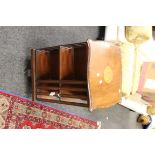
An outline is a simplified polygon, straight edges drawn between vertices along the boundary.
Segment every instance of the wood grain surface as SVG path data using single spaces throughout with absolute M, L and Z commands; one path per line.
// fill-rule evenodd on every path
M 113 43 L 101 41 L 96 41 L 88 40 L 89 49 L 88 70 L 88 79 L 90 104 L 90 110 L 92 111 L 93 109 L 100 108 L 104 108 L 109 107 L 115 104 L 120 102 L 121 98 L 121 53 L 119 47 Z

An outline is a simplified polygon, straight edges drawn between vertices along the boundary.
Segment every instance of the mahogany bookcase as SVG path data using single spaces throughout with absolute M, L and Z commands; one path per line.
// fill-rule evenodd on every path
M 120 102 L 121 98 L 121 53 L 118 44 L 110 42 L 100 41 L 95 41 L 89 40 L 86 42 L 76 43 L 45 48 L 39 49 L 31 49 L 32 59 L 32 100 L 38 100 L 58 103 L 62 103 L 87 107 L 91 110 L 98 108 L 106 108 Z
M 33 100 L 37 100 L 68 104 L 77 105 L 88 107 L 89 103 L 87 102 L 89 101 L 88 97 L 87 74 L 88 51 L 88 46 L 86 42 L 81 42 L 83 43 L 78 43 L 70 44 L 59 46 L 50 47 L 39 49 L 33 49 L 31 50 L 32 70 L 32 98 Z

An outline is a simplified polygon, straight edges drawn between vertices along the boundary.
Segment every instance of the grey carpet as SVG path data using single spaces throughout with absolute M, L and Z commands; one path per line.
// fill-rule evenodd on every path
M 86 41 L 88 38 L 93 39 L 97 39 L 99 27 L 61 27 L 28 27 L 22 26 L 24 27 L 0 27 L 0 88 L 13 93 L 26 97 L 31 98 L 31 83 L 27 77 L 25 72 L 30 60 L 30 48 L 40 48 L 62 44 L 72 43 Z M 83 117 L 102 122 L 102 128 L 121 128 L 125 129 L 130 128 L 141 128 L 140 124 L 136 123 L 137 113 L 131 111 L 119 105 L 117 105 L 107 109 L 101 109 L 92 111 L 94 112 L 89 112 L 87 108 L 78 107 L 65 105 L 54 104 L 46 103 L 51 106 L 68 112 L 76 114 Z

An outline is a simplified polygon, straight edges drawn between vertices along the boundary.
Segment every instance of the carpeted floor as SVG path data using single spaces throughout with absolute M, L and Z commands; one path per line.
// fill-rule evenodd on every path
M 30 48 L 38 48 L 70 43 L 86 41 L 88 38 L 95 39 L 97 38 L 99 31 L 98 33 L 99 27 L 0 27 L 0 88 L 13 93 L 26 97 L 31 98 L 31 87 L 29 78 L 27 78 L 26 73 L 26 68 L 29 67 L 30 55 Z M 94 112 L 89 112 L 87 108 L 64 105 L 55 104 L 47 103 L 49 105 L 58 109 L 68 112 L 76 114 L 82 117 L 86 117 L 95 121 L 102 121 L 102 128 L 121 128 L 125 129 L 134 128 L 141 128 L 140 124 L 136 123 L 137 117 L 138 114 L 127 109 L 119 105 L 117 105 L 107 109 L 101 109 L 92 111 Z

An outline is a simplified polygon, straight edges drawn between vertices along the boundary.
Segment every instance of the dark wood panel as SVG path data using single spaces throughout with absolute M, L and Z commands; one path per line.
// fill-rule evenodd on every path
M 65 79 L 74 79 L 74 49 L 71 47 L 60 47 L 60 80 Z
M 88 55 L 88 49 L 87 45 L 83 44 L 85 45 L 79 47 L 79 48 L 74 49 L 74 61 L 75 65 L 74 63 L 75 67 L 75 79 L 77 80 L 81 79 L 79 80 L 87 80 L 87 71 Z
M 88 102 L 87 104 L 72 102 L 60 101 L 48 99 L 46 98 L 41 98 L 37 97 L 37 100 L 43 101 L 46 102 L 44 101 L 48 102 L 60 104 L 64 104 L 69 105 L 78 106 L 85 107 L 89 107 L 89 106 Z
M 38 79 L 37 84 L 49 84 L 58 83 L 67 84 L 80 85 L 87 85 L 87 81 L 82 81 L 78 80 L 80 81 L 76 80 L 39 80 Z
M 81 95 L 76 94 L 78 95 L 75 94 L 61 94 L 60 97 L 65 97 L 74 98 L 86 100 L 88 99 L 87 96 Z M 50 92 L 37 92 L 37 95 L 40 95 L 45 96 L 43 95 L 47 96 L 50 96 Z
M 59 79 L 59 51 L 55 50 L 51 52 L 47 51 L 41 51 L 36 53 L 36 73 L 37 79 L 41 79 L 39 80 L 46 79 Z
M 32 85 L 32 100 L 35 101 L 36 99 L 36 53 L 35 49 L 32 49 L 31 52 L 31 68 L 32 72 L 31 70 Z

